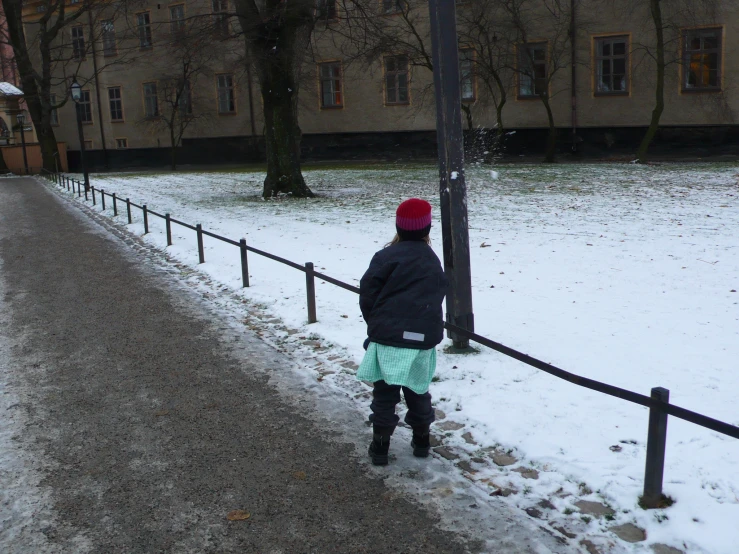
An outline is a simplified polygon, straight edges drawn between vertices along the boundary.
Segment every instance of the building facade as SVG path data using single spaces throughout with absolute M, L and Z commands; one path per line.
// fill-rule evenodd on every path
M 114 5 L 65 28 L 59 47 L 69 54 L 55 69 L 54 102 L 66 98 L 72 77 L 83 84 L 82 118 L 87 149 L 127 159 L 147 160 L 144 150 L 168 149 L 176 126 L 190 162 L 228 162 L 230 156 L 252 156 L 263 130 L 261 92 L 253 69 L 248 62 L 232 0 L 187 0 L 164 4 L 144 0 L 118 10 Z M 625 2 L 581 0 L 575 12 L 550 20 L 533 16 L 514 25 L 493 13 L 490 26 L 478 25 L 489 10 L 498 9 L 494 0 L 458 2 L 461 87 L 468 129 L 494 129 L 499 123 L 498 108 L 505 94 L 499 120 L 509 133 L 515 130 L 524 149 L 550 125 L 543 95 L 547 100 L 562 143 L 586 149 L 590 147 L 635 149 L 655 107 L 656 35 L 646 7 L 625 8 Z M 342 151 L 380 153 L 397 144 L 419 144 L 418 152 L 433 153 L 435 110 L 432 73 L 422 51 L 430 52 L 427 3 L 417 0 L 415 4 L 374 0 L 386 36 L 375 37 L 378 46 L 372 53 L 359 51 L 346 32 L 345 3 L 318 0 L 317 20 L 301 77 L 299 120 L 307 150 L 330 157 L 343 157 Z M 665 84 L 661 140 L 705 145 L 707 140 L 732 149 L 739 109 L 739 5 L 732 0 L 724 0 L 716 11 L 695 9 L 687 13 L 666 13 Z M 54 114 L 57 138 L 78 149 L 74 104 L 67 102 Z M 27 36 L 31 36 L 44 1 L 26 4 Z M 174 105 L 187 122 L 168 122 Z M 136 150 L 136 156 L 117 151 Z

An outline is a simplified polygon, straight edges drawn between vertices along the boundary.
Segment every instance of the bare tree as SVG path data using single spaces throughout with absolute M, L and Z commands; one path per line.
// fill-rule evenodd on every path
M 516 51 L 516 58 L 509 68 L 518 75 L 518 95 L 526 97 L 539 98 L 546 112 L 549 129 L 544 162 L 555 162 L 557 143 L 557 132 L 550 100 L 563 90 L 554 90 L 556 74 L 569 66 L 571 14 L 570 9 L 577 6 L 579 0 L 572 3 L 561 0 L 501 0 L 510 25 L 506 38 Z M 540 41 L 536 37 L 547 37 Z
M 93 48 L 95 44 L 102 41 L 106 30 L 93 24 L 103 13 L 107 19 L 114 19 L 117 14 L 126 12 L 129 4 L 136 0 L 122 0 L 112 3 L 101 0 L 87 0 L 71 5 L 63 0 L 45 0 L 37 6 L 39 15 L 31 21 L 23 22 L 23 0 L 1 0 L 7 21 L 9 41 L 12 45 L 24 95 L 40 144 L 44 169 L 55 170 L 58 154 L 57 143 L 52 125 L 52 112 L 65 104 L 69 97 L 64 94 L 56 104 L 52 102 L 54 88 L 61 87 L 66 91 L 72 77 L 77 76 L 83 85 L 93 80 L 95 75 L 106 68 L 108 64 L 98 65 Z M 84 59 L 89 53 L 93 54 L 93 70 L 83 76 L 80 71 Z M 112 63 L 120 64 L 130 60 L 122 51 Z M 74 35 L 68 30 L 75 27 Z
M 155 83 L 149 83 L 156 89 L 147 91 L 144 117 L 139 123 L 154 132 L 166 131 L 169 136 L 171 153 L 170 164 L 173 171 L 177 169 L 177 153 L 185 133 L 190 127 L 201 126 L 211 120 L 214 114 L 209 97 L 202 92 L 205 87 L 205 82 L 211 78 L 213 64 L 219 51 L 217 47 L 227 36 L 228 28 L 227 19 L 218 18 L 214 21 L 209 17 L 197 16 L 183 21 L 182 26 L 164 46 L 166 54 L 159 58 L 158 71 L 160 76 Z M 234 102 L 232 97 L 225 102 Z M 219 102 L 225 101 L 219 97 Z
M 628 8 L 632 16 L 631 21 L 644 21 L 648 23 L 640 34 L 641 39 L 632 44 L 633 54 L 637 59 L 637 65 L 641 65 L 645 74 L 654 76 L 655 103 L 649 125 L 637 151 L 636 158 L 638 162 L 646 162 L 649 148 L 658 131 L 665 106 L 665 82 L 671 67 L 682 75 L 681 87 L 685 90 L 696 89 L 719 89 L 720 69 L 718 65 L 718 52 L 721 39 L 715 32 L 699 31 L 690 35 L 685 28 L 709 24 L 715 21 L 719 6 L 718 0 L 671 0 L 667 3 L 660 0 L 629 0 Z
M 301 131 L 298 122 L 298 98 L 301 68 L 307 53 L 316 17 L 316 0 L 235 0 L 236 10 L 242 31 L 248 57 L 256 66 L 263 103 L 267 165 L 267 175 L 264 182 L 263 195 L 267 199 L 284 193 L 296 197 L 313 197 L 313 193 L 306 184 L 301 171 L 300 149 Z

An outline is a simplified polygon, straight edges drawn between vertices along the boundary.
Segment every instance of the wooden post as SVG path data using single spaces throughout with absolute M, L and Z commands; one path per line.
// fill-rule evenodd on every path
M 248 269 L 247 248 L 246 239 L 242 238 L 240 241 L 240 256 L 241 260 L 242 280 L 243 287 L 250 287 Z
M 642 499 L 642 505 L 646 508 L 658 508 L 662 501 L 663 495 L 662 491 L 666 442 L 667 424 L 668 414 L 657 407 L 650 407 L 644 488 Z M 669 390 L 662 387 L 651 388 L 651 396 L 653 400 L 669 403 Z
M 308 322 L 309 324 L 317 322 L 316 309 L 315 287 L 314 266 L 312 262 L 308 262 L 305 264 L 306 274 L 307 302 L 308 316 Z
M 167 213 L 165 214 L 166 232 L 167 242 L 167 246 L 171 246 L 172 244 L 171 229 L 171 220 L 170 215 L 171 214 Z
M 202 225 L 197 223 L 196 228 L 197 236 L 197 240 L 199 259 L 199 263 L 201 264 L 205 263 L 203 242 Z

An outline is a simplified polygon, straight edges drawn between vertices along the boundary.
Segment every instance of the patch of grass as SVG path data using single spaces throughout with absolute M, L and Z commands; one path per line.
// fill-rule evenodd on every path
M 588 516 L 583 515 L 582 517 L 581 515 L 581 520 L 588 524 L 592 521 L 592 518 Z
M 574 511 L 570 508 L 566 508 L 563 513 L 566 515 L 570 515 L 574 513 Z

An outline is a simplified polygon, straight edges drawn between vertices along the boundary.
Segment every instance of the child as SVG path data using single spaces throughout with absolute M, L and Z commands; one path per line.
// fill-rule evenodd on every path
M 387 465 L 390 439 L 399 420 L 395 412 L 402 388 L 408 408 L 405 422 L 413 428 L 412 453 L 418 457 L 427 457 L 429 452 L 429 428 L 435 417 L 428 389 L 436 368 L 436 347 L 443 339 L 442 302 L 447 290 L 448 283 L 438 258 L 430 247 L 431 205 L 424 200 L 412 198 L 400 204 L 396 212 L 396 238 L 382 250 L 376 253 L 360 282 L 360 308 L 368 327 L 365 356 L 357 374 L 358 379 L 374 383 L 370 420 L 373 424 L 373 438 L 369 451 L 374 465 Z

